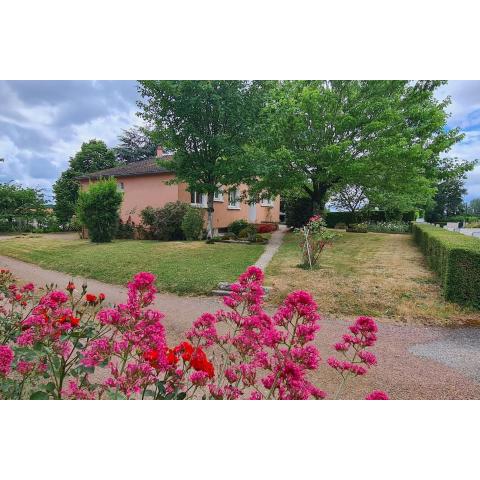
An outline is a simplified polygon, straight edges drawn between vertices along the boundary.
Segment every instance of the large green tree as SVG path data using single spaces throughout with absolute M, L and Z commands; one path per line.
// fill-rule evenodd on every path
M 177 182 L 186 182 L 190 190 L 207 195 L 208 233 L 210 239 L 213 234 L 213 215 L 214 195 L 219 186 L 231 186 L 237 183 L 240 177 L 238 157 L 242 152 L 242 147 L 249 139 L 263 101 L 263 94 L 268 88 L 268 82 L 227 81 L 163 81 L 139 81 L 139 91 L 143 99 L 139 103 L 141 110 L 140 115 L 155 131 L 154 140 L 159 144 L 176 152 L 174 158 L 161 163 L 175 172 Z
M 473 214 L 474 215 L 480 215 L 480 198 L 474 198 L 476 199 L 472 199 L 469 204 L 469 213 Z
M 17 224 L 35 219 L 40 219 L 46 215 L 46 209 L 44 195 L 40 189 L 25 187 L 10 183 L 0 183 L 0 228 L 8 230 L 13 230 Z
M 114 149 L 117 160 L 121 163 L 130 163 L 145 160 L 155 156 L 157 146 L 146 128 L 138 126 L 136 126 L 129 129 L 125 129 L 119 137 L 119 144 Z
M 69 162 L 69 168 L 62 173 L 60 177 L 53 186 L 53 190 L 55 195 L 55 204 L 54 211 L 60 224 L 67 224 L 75 212 L 75 207 L 78 197 L 79 187 L 78 176 L 100 170 L 114 167 L 117 163 L 113 150 L 109 149 L 104 142 L 100 140 L 93 139 L 82 144 L 81 148 Z
M 303 188 L 311 201 L 313 211 L 322 211 L 330 195 L 350 185 L 360 186 L 372 205 L 381 204 L 386 209 L 402 204 L 402 208 L 410 208 L 426 202 L 435 193 L 435 174 L 442 154 L 463 137 L 457 129 L 446 129 L 448 99 L 439 102 L 433 93 L 443 83 L 439 81 L 288 81 L 279 83 L 271 90 L 259 120 L 255 141 L 246 148 L 245 163 L 252 166 L 249 182 L 255 191 L 284 194 L 292 189 Z

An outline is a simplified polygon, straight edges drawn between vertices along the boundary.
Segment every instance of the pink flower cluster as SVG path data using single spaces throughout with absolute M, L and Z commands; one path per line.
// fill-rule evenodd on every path
M 5 345 L 0 345 L 0 375 L 7 376 L 10 372 L 12 363 L 14 358 L 14 354 L 12 350 L 9 346 Z
M 328 358 L 327 363 L 336 370 L 343 376 L 350 374 L 357 376 L 365 375 L 370 367 L 376 365 L 377 361 L 376 356 L 372 353 L 364 349 L 373 346 L 377 339 L 376 334 L 378 329 L 374 320 L 368 317 L 362 317 L 358 318 L 354 324 L 349 327 L 351 334 L 345 334 L 342 338 L 343 341 L 334 345 L 335 350 L 343 354 L 345 360 L 339 360 L 334 357 Z

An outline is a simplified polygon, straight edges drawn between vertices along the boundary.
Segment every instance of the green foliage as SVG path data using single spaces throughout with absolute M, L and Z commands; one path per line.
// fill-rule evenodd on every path
M 406 222 L 398 221 L 392 221 L 390 222 L 384 222 L 372 223 L 368 224 L 368 231 L 380 233 L 408 233 L 411 229 L 411 224 Z
M 145 128 L 136 126 L 129 129 L 125 129 L 119 137 L 120 142 L 113 150 L 118 161 L 122 163 L 130 163 L 145 160 L 155 156 L 157 145 L 152 139 L 150 133 Z
M 249 139 L 258 116 L 264 86 L 264 82 L 230 81 L 190 81 L 151 80 L 139 82 L 139 91 L 143 99 L 139 104 L 141 109 L 141 117 L 155 127 L 154 140 L 166 148 L 175 151 L 174 158 L 160 163 L 176 174 L 176 181 L 187 183 L 192 191 L 207 194 L 208 213 L 208 237 L 213 236 L 213 202 L 214 194 L 219 185 L 229 186 L 239 184 L 239 179 L 237 158 L 241 155 L 243 146 Z
M 121 239 L 131 239 L 135 238 L 135 226 L 129 217 L 129 219 L 125 222 L 124 222 L 120 219 L 119 218 L 118 228 L 116 234 L 116 238 Z
M 479 215 L 480 217 L 480 198 L 475 198 L 470 201 L 469 208 L 469 212 L 467 213 L 474 215 Z
M 348 232 L 355 233 L 367 233 L 368 231 L 368 224 L 366 223 L 353 223 L 348 226 L 346 231 Z
M 185 239 L 184 233 L 182 229 L 182 221 L 190 206 L 185 203 L 177 201 L 168 203 L 162 208 L 155 209 L 151 207 L 146 207 L 141 213 L 142 223 L 148 230 L 152 239 L 163 241 L 181 240 Z
M 435 81 L 325 81 L 292 81 L 280 82 L 271 90 L 259 120 L 256 140 L 246 147 L 246 151 L 258 169 L 250 181 L 254 191 L 268 190 L 272 194 L 284 194 L 294 189 L 302 189 L 310 198 L 314 213 L 323 210 L 330 195 L 349 185 L 359 186 L 371 204 L 390 209 L 396 207 L 402 210 L 408 210 L 431 199 L 434 193 L 437 170 L 442 163 L 441 154 L 463 137 L 456 129 L 446 130 L 448 100 L 436 100 L 436 90 L 443 82 Z
M 43 194 L 41 190 L 33 188 L 29 188 L 9 183 L 0 183 L 0 231 L 31 231 L 33 228 L 33 221 L 35 220 L 39 223 L 45 222 L 48 215 Z
M 430 266 L 440 277 L 445 298 L 460 304 L 480 309 L 480 240 L 430 225 L 413 223 L 413 232 L 415 240 L 423 251 Z
M 228 231 L 232 233 L 237 236 L 239 236 L 240 231 L 247 227 L 249 225 L 247 221 L 243 219 L 239 219 L 241 220 L 236 220 L 229 224 L 228 229 Z
M 77 216 L 79 221 L 88 228 L 89 236 L 92 242 L 99 243 L 110 242 L 115 236 L 118 227 L 119 219 L 119 211 L 122 200 L 122 195 L 117 189 L 117 183 L 113 178 L 106 180 L 101 180 L 90 184 L 88 190 L 80 192 L 77 204 Z
M 249 224 L 239 232 L 238 237 L 240 238 L 244 238 L 248 239 L 248 241 L 252 242 L 256 242 L 257 238 L 257 230 L 254 224 Z
M 313 214 L 313 211 L 311 199 L 307 197 L 299 197 L 295 198 L 288 198 L 285 202 L 285 210 L 286 224 L 290 227 L 299 228 L 306 224 Z
M 186 239 L 190 241 L 200 239 L 203 231 L 204 221 L 204 213 L 202 209 L 191 207 L 189 207 L 186 212 L 183 218 L 182 222 L 181 227 Z
M 82 144 L 80 151 L 70 159 L 69 168 L 62 173 L 60 177 L 53 186 L 53 190 L 55 195 L 55 205 L 54 210 L 59 222 L 64 225 L 68 224 L 75 212 L 76 204 L 79 192 L 79 183 L 76 178 L 84 174 L 91 173 L 96 171 L 113 167 L 117 164 L 115 157 L 114 152 L 108 148 L 104 142 L 99 140 L 91 140 Z

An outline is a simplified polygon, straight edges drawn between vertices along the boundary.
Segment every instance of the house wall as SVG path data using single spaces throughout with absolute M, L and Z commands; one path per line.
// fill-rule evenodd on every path
M 138 225 L 141 221 L 140 213 L 145 207 L 150 206 L 157 208 L 163 207 L 167 202 L 174 202 L 178 200 L 187 203 L 191 203 L 191 195 L 185 183 L 168 185 L 165 183 L 173 179 L 175 175 L 166 173 L 165 174 L 137 176 L 129 177 L 118 177 L 116 182 L 123 183 L 123 201 L 121 207 L 121 217 L 124 222 L 129 218 Z M 250 207 L 245 201 L 241 201 L 238 208 L 231 208 L 228 204 L 228 193 L 223 193 L 223 201 L 214 201 L 214 229 L 226 228 L 232 221 L 242 219 L 250 221 L 249 212 Z M 270 208 L 257 203 L 255 207 L 255 223 L 270 222 L 279 222 L 280 204 L 280 198 L 277 197 Z M 89 181 L 85 180 L 81 182 L 81 189 L 88 188 Z M 239 191 L 244 192 L 247 186 L 240 186 Z M 205 209 L 205 225 L 207 220 L 206 207 Z
M 241 201 L 238 208 L 229 207 L 227 193 L 223 193 L 223 201 L 214 200 L 214 229 L 225 228 L 232 222 L 236 220 L 243 219 L 250 221 L 249 212 L 250 207 L 246 201 Z M 263 206 L 259 203 L 256 204 L 255 209 L 255 223 L 269 222 L 278 223 L 280 215 L 280 196 L 274 200 L 272 207 Z M 179 184 L 179 200 L 185 202 L 190 203 L 191 199 L 191 195 L 187 188 L 187 184 Z M 240 185 L 239 190 L 241 192 L 247 191 L 246 185 Z M 205 208 L 205 226 L 206 224 L 206 205 Z
M 116 182 L 123 183 L 123 198 L 120 215 L 123 221 L 127 221 L 129 216 L 134 223 L 139 224 L 141 221 L 140 213 L 145 207 L 150 206 L 157 208 L 163 207 L 167 202 L 174 202 L 178 200 L 178 193 L 179 187 L 177 184 L 167 185 L 166 182 L 174 178 L 173 174 L 164 173 L 166 174 L 137 176 L 129 177 L 118 177 Z M 88 188 L 89 180 L 81 182 L 82 189 Z

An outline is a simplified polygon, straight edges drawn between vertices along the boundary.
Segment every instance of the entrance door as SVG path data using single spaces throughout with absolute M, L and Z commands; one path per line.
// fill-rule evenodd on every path
M 249 205 L 248 217 L 249 223 L 255 223 L 256 221 L 256 203 L 254 203 Z

